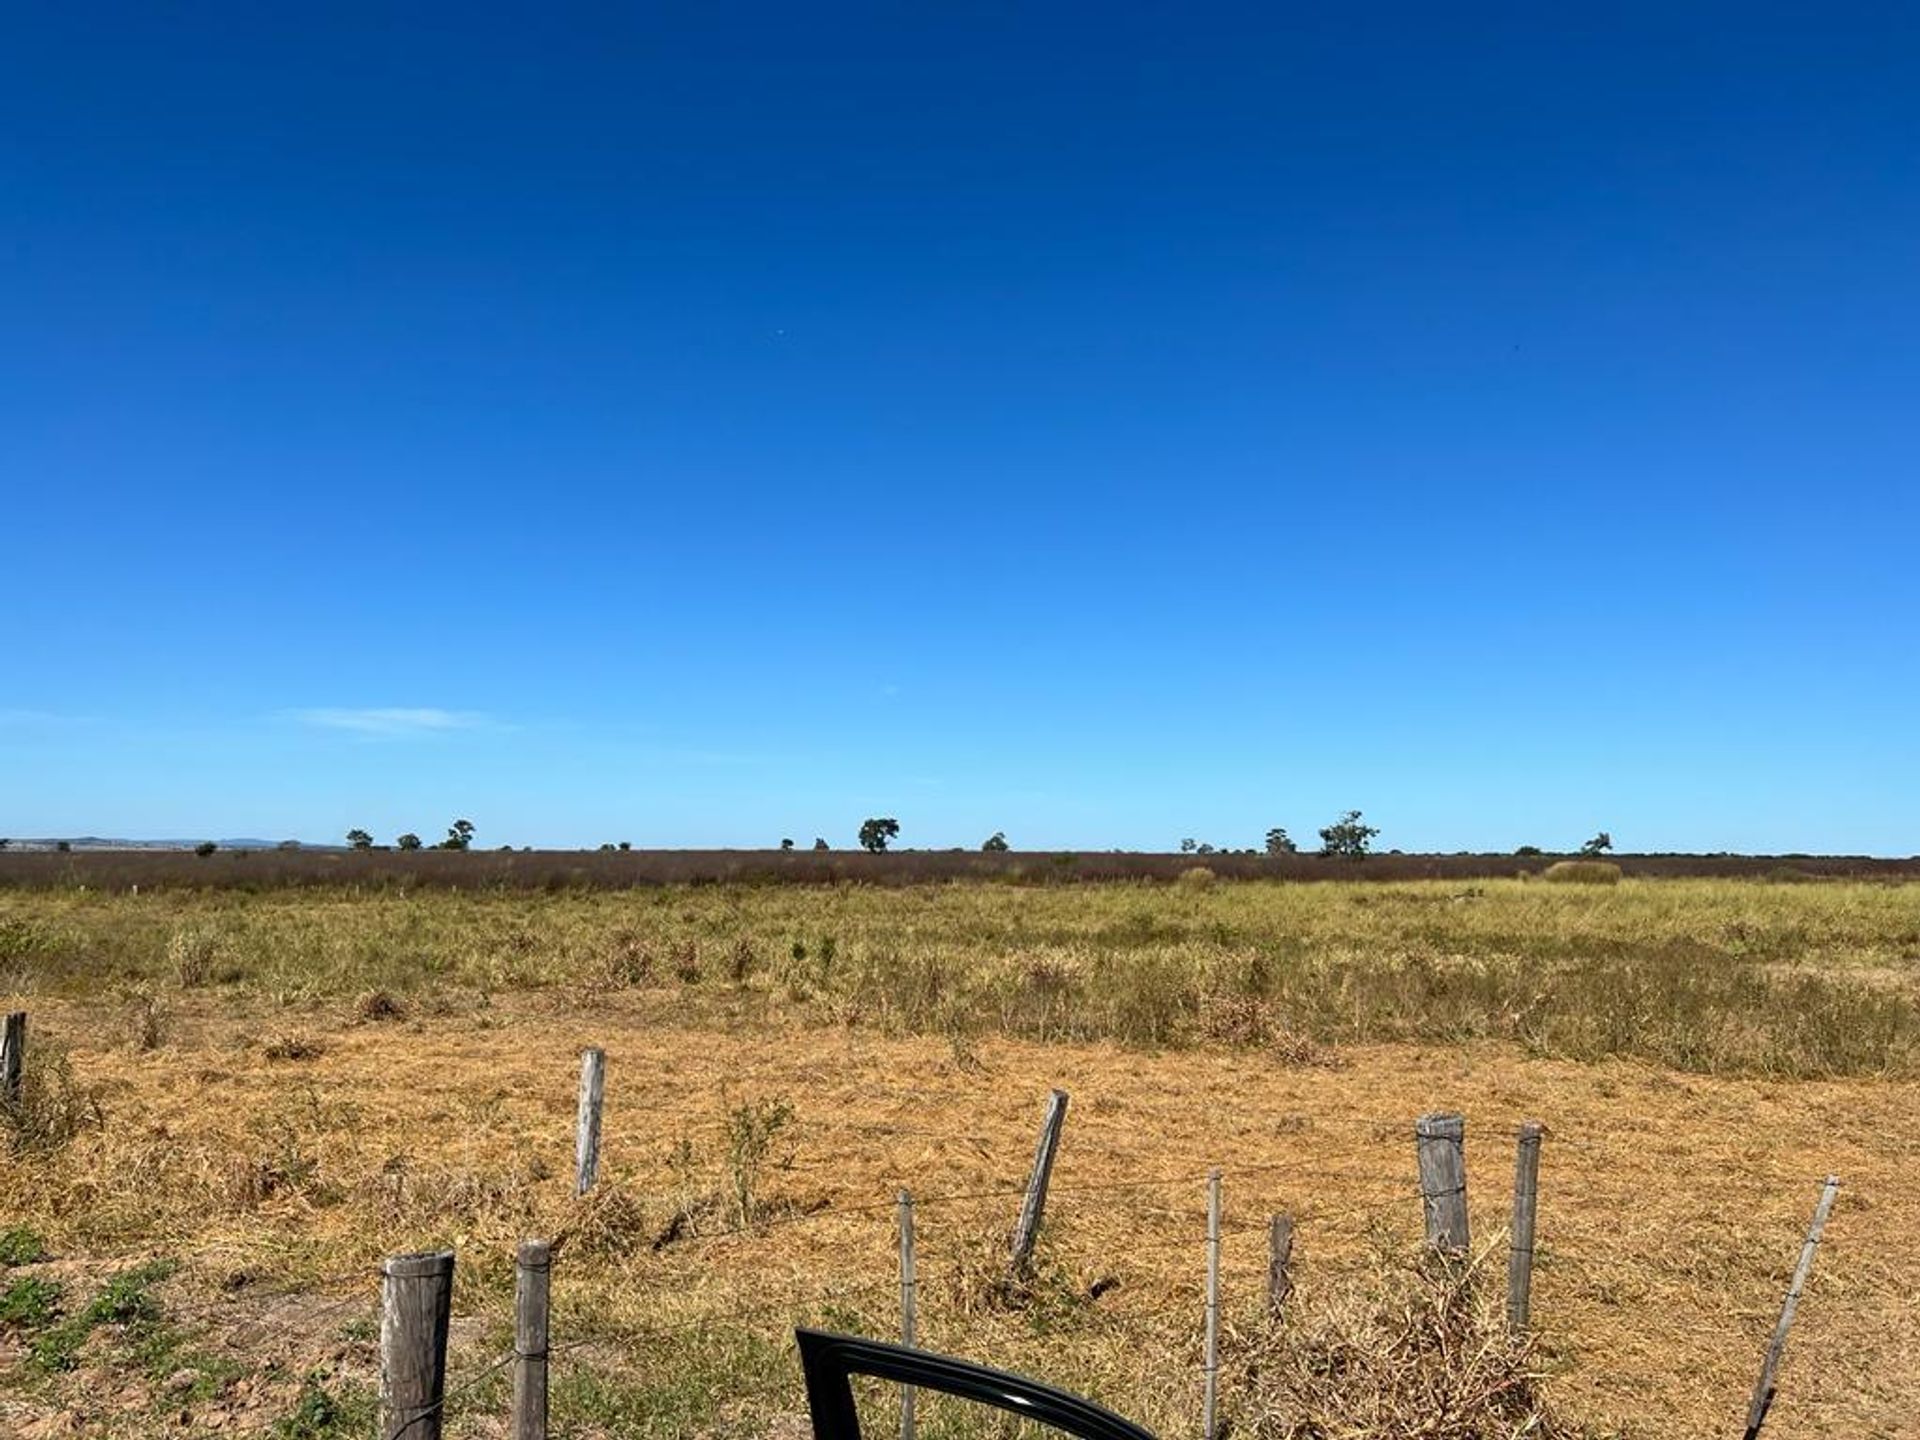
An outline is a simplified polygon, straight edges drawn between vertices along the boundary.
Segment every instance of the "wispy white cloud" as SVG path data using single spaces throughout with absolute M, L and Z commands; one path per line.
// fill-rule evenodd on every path
M 428 707 L 393 707 L 347 708 L 324 707 L 290 711 L 292 719 L 309 726 L 381 737 L 414 737 L 477 729 L 489 724 L 488 718 L 480 713 Z

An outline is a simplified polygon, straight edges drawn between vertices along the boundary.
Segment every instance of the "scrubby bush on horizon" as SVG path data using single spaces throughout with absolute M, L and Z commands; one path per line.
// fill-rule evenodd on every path
M 980 848 L 982 852 L 995 853 L 1006 852 L 1010 850 L 1010 846 L 1003 832 L 997 830 L 983 842 Z
M 1354 858 L 1362 858 L 1369 852 L 1372 840 L 1380 833 L 1379 829 L 1363 823 L 1361 810 L 1349 810 L 1339 820 L 1319 831 L 1322 842 L 1321 855 Z
M 202 841 L 194 847 L 194 853 L 198 856 L 204 857 L 212 855 L 219 848 L 214 841 Z
M 1265 835 L 1265 854 L 1272 855 L 1295 854 L 1298 849 L 1297 845 L 1289 836 L 1283 827 L 1272 827 Z
M 890 842 L 900 834 L 900 823 L 892 817 L 872 817 L 863 822 L 858 833 L 859 844 L 868 852 L 878 854 L 886 851 Z
M 396 842 L 397 848 L 403 851 L 416 851 L 422 848 L 421 838 L 416 834 L 409 832 L 398 836 Z
M 371 833 L 363 829 L 356 828 L 348 831 L 345 837 L 348 846 L 355 850 L 372 850 L 374 842 Z
M 1582 845 L 1579 852 L 1582 857 L 1589 858 L 1599 857 L 1613 848 L 1613 842 L 1609 832 L 1601 831 Z

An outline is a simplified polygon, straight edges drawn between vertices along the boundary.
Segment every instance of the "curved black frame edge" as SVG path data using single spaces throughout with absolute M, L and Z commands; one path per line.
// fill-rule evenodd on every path
M 1039 1381 L 954 1358 L 889 1343 L 802 1328 L 795 1331 L 816 1440 L 861 1440 L 851 1381 L 853 1374 L 867 1375 L 977 1401 L 1050 1425 L 1086 1440 L 1157 1440 L 1151 1432 L 1081 1397 Z

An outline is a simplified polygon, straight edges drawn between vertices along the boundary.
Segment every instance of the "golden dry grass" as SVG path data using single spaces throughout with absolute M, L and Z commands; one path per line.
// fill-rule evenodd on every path
M 1192 1428 L 1204 1169 L 1228 1167 L 1227 1295 L 1240 1325 L 1257 1311 L 1266 1213 L 1298 1213 L 1301 1301 L 1377 1270 L 1381 1254 L 1418 1235 L 1409 1134 L 1413 1115 L 1442 1104 L 1466 1111 L 1480 1241 L 1497 1246 L 1511 1124 L 1526 1115 L 1548 1122 L 1535 1313 L 1554 1362 L 1553 1396 L 1572 1417 L 1659 1436 L 1724 1431 L 1736 1422 L 1819 1178 L 1831 1168 L 1848 1181 L 1793 1346 L 1772 1435 L 1909 1434 L 1920 1400 L 1920 1256 L 1908 1242 L 1920 1224 L 1914 1084 L 1687 1079 L 1639 1065 L 1529 1061 L 1494 1047 L 1355 1049 L 1338 1068 L 1284 1068 L 1259 1051 L 1161 1053 L 989 1039 L 962 1062 L 941 1040 L 708 1018 L 689 1030 L 669 994 L 605 999 L 590 1017 L 548 995 L 384 1026 L 334 1024 L 317 1059 L 266 1059 L 260 1016 L 184 1002 L 174 1043 L 145 1055 L 91 1042 L 85 1005 L 42 1005 L 39 1024 L 74 1039 L 75 1067 L 100 1087 L 110 1122 L 54 1157 L 11 1164 L 0 1181 L 0 1208 L 40 1229 L 60 1256 L 181 1256 L 183 1304 L 214 1295 L 236 1274 L 364 1298 L 380 1254 L 446 1242 L 463 1252 L 462 1313 L 499 1321 L 512 1244 L 526 1232 L 579 1232 L 557 1273 L 558 1337 L 601 1337 L 608 1365 L 662 1347 L 652 1329 L 771 1300 L 784 1306 L 765 1329 L 827 1296 L 870 1326 L 891 1323 L 892 1194 L 994 1191 L 1019 1181 L 1045 1088 L 1061 1083 L 1076 1095 L 1050 1219 L 1048 1261 L 1065 1297 L 1106 1276 L 1120 1281 L 1096 1306 L 1072 1305 L 1049 1325 L 989 1311 L 959 1282 L 1011 1220 L 1010 1199 L 923 1205 L 924 1342 L 1075 1382 L 1172 1435 Z M 649 1245 L 683 1195 L 722 1184 L 716 1144 L 730 1103 L 774 1095 L 794 1103 L 792 1162 L 766 1185 L 779 1215 L 834 1209 L 760 1231 Z M 568 1199 L 574 1053 L 587 1041 L 608 1048 L 607 1194 L 582 1217 Z
M 1615 887 L 1269 886 L 666 892 L 654 897 L 1 896 L 0 1007 L 32 1009 L 36 1048 L 60 1044 L 103 1122 L 0 1165 L 0 1227 L 25 1224 L 55 1257 L 0 1276 L 52 1277 L 77 1299 L 135 1260 L 178 1259 L 161 1310 L 208 1360 L 209 1394 L 101 1339 L 70 1373 L 32 1374 L 25 1339 L 0 1325 L 0 1433 L 117 1435 L 179 1434 L 183 1425 L 262 1434 L 314 1394 L 368 1380 L 374 1269 L 382 1254 L 445 1243 L 461 1252 L 454 1371 L 471 1374 L 503 1345 L 513 1244 L 527 1233 L 559 1234 L 556 1416 L 571 1435 L 767 1434 L 800 1407 L 797 1373 L 778 1339 L 798 1318 L 885 1333 L 895 1322 L 893 1196 L 904 1185 L 921 1197 L 922 1342 L 1076 1385 L 1173 1438 L 1194 1432 L 1205 1170 L 1227 1167 L 1229 1375 L 1258 1357 L 1266 1215 L 1296 1213 L 1300 1330 L 1364 1310 L 1418 1241 L 1410 1124 L 1434 1107 L 1466 1112 L 1477 1244 L 1498 1257 L 1515 1122 L 1547 1122 L 1535 1305 L 1548 1397 L 1566 1423 L 1664 1437 L 1735 1430 L 1821 1176 L 1847 1181 L 1794 1336 L 1769 1436 L 1920 1434 L 1920 1143 L 1910 1125 L 1920 1095 L 1900 1030 L 1855 1034 L 1854 987 L 1912 1006 L 1920 890 L 1631 881 Z M 988 1299 L 1046 1089 L 1074 1093 L 1034 1303 L 1011 1312 Z M 609 1052 L 605 1183 L 586 1206 L 570 1198 L 573 1085 L 584 1044 Z M 728 1115 L 776 1099 L 794 1107 L 753 1197 L 760 1224 L 733 1230 Z M 1498 1009 L 1531 967 L 1567 1009 L 1541 1035 L 1583 1044 L 1516 1043 Z M 1435 1034 L 1407 1026 L 1405 973 L 1506 976 L 1450 995 L 1457 1010 Z M 504 1411 L 496 1376 L 454 1405 L 455 1435 L 494 1435 Z M 1818 1030 L 1785 1012 L 1735 1016 L 1701 1007 L 1743 995 L 1783 1007 L 1797 994 L 1827 1005 Z M 1258 1435 L 1285 1433 L 1253 1388 L 1228 1388 L 1225 1412 Z M 1704 996 L 1673 985 L 1689 964 L 1753 985 Z M 1635 982 L 1615 992 L 1566 981 L 1599 962 Z M 1609 1031 L 1587 1012 L 1612 992 L 1631 1013 Z M 1694 1019 L 1720 1038 L 1685 1048 Z

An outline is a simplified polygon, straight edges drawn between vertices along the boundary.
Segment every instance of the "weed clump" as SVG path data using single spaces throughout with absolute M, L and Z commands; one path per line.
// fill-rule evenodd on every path
M 1509 1335 L 1496 1286 L 1482 1281 L 1482 1261 L 1466 1262 L 1424 1251 L 1395 1266 L 1385 1278 L 1289 1315 L 1284 1322 L 1237 1341 L 1230 1362 L 1240 1374 L 1226 1392 L 1240 1397 L 1236 1428 L 1258 1440 L 1326 1440 L 1330 1437 L 1421 1437 L 1430 1440 L 1502 1440 L 1523 1435 L 1539 1440 L 1574 1440 L 1588 1432 L 1559 1418 L 1544 1391 L 1544 1375 L 1534 1342 Z
M 44 1153 L 61 1149 L 84 1130 L 101 1126 L 104 1116 L 94 1091 L 75 1077 L 65 1047 L 43 1038 L 27 1049 L 18 1098 L 10 1102 L 0 1101 L 0 1132 L 13 1154 Z

